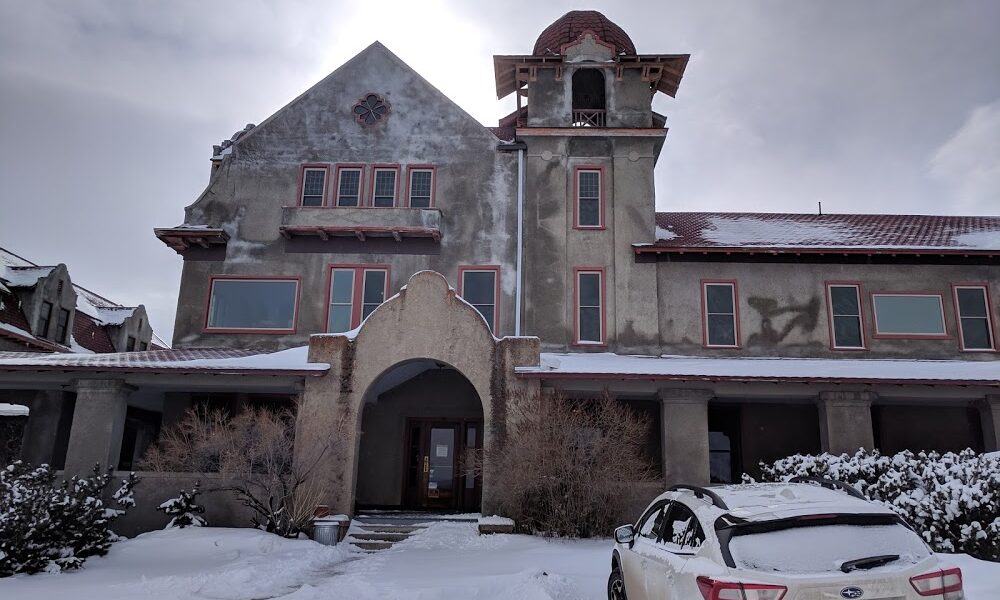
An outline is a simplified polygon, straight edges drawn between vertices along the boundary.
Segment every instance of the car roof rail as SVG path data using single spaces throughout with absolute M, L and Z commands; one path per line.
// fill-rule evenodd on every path
M 858 489 L 844 482 L 836 480 L 825 478 L 805 476 L 795 476 L 788 481 L 791 483 L 812 483 L 830 489 L 843 491 L 856 498 L 867 501 L 869 499 L 863 495 Z
M 719 495 L 710 490 L 700 486 L 684 484 L 677 484 L 669 487 L 667 491 L 692 491 L 696 497 L 700 499 L 707 498 L 711 500 L 714 506 L 723 510 L 729 510 L 729 508 Z

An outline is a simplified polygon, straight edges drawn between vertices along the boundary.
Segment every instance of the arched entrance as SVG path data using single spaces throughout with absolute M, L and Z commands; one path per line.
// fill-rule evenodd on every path
M 394 365 L 381 374 L 366 391 L 362 408 L 356 498 L 356 509 L 395 509 L 475 512 L 480 510 L 482 494 L 481 478 L 474 473 L 472 461 L 483 442 L 483 407 L 475 387 L 461 372 L 446 363 L 431 359 L 414 359 Z

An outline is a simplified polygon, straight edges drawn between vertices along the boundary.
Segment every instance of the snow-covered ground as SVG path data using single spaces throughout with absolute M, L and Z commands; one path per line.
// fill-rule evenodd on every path
M 288 540 L 250 529 L 201 528 L 155 532 L 115 544 L 107 557 L 90 559 L 82 571 L 59 574 L 23 575 L 0 580 L 0 598 L 7 600 L 120 600 L 140 598 L 147 600 L 186 599 L 252 600 L 283 597 L 292 600 L 346 599 L 355 600 L 384 599 L 432 600 L 457 598 L 547 600 L 603 600 L 610 559 L 608 540 L 563 541 L 511 535 L 478 536 L 474 523 L 436 523 L 420 534 L 389 550 L 364 556 L 344 547 L 324 547 L 308 540 Z M 977 561 L 962 554 L 946 557 L 964 570 L 967 600 L 994 600 L 1000 597 L 1000 564 Z

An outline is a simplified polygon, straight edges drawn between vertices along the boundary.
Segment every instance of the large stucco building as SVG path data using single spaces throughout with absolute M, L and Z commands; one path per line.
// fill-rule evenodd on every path
M 314 476 L 327 484 L 326 503 L 342 513 L 377 508 L 491 510 L 490 473 L 469 476 L 458 461 L 465 447 L 490 449 L 505 432 L 510 401 L 542 402 L 557 390 L 577 399 L 608 392 L 649 416 L 654 426 L 645 445 L 666 483 L 729 481 L 763 461 L 799 452 L 920 449 L 999 449 L 1000 374 L 995 325 L 1000 275 L 1000 217 L 655 212 L 654 168 L 667 135 L 666 117 L 651 110 L 654 95 L 675 95 L 689 61 L 686 54 L 639 54 L 626 32 L 596 12 L 574 10 L 543 30 L 530 54 L 494 57 L 497 97 L 517 96 L 517 110 L 492 129 L 482 126 L 377 41 L 258 126 L 250 126 L 214 149 L 208 187 L 185 211 L 183 224 L 154 232 L 184 259 L 172 350 L 102 358 L 0 354 L 0 386 L 34 407 L 25 456 L 36 461 L 63 458 L 68 472 L 121 461 L 122 425 L 129 411 L 144 411 L 166 428 L 189 406 L 300 401 L 296 450 L 305 456 L 326 433 L 336 430 L 341 443 Z M 139 491 L 153 502 L 202 474 L 157 474 Z M 219 499 L 215 523 L 236 517 Z M 653 490 L 632 488 L 639 503 Z

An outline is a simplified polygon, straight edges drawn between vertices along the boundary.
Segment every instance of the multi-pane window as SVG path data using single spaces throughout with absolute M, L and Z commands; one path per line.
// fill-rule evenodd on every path
M 432 203 L 434 171 L 430 169 L 410 169 L 409 174 L 408 197 L 408 205 L 413 208 L 429 208 Z
M 896 294 L 872 294 L 876 334 L 881 336 L 896 337 L 947 337 L 941 294 Z
M 829 284 L 828 289 L 828 304 L 830 312 L 832 339 L 833 348 L 840 349 L 864 349 L 864 345 L 859 286 L 851 284 Z
M 70 313 L 67 309 L 60 308 L 58 313 L 54 340 L 61 344 L 65 344 L 68 336 L 68 328 Z
M 586 344 L 604 344 L 604 323 L 603 304 L 604 300 L 603 287 L 603 271 L 577 270 L 576 278 L 577 343 Z
M 996 349 L 986 286 L 954 286 L 954 292 L 960 330 L 961 346 L 963 350 L 984 350 L 988 351 Z
M 337 201 L 336 205 L 342 207 L 355 207 L 360 205 L 362 168 L 342 167 L 338 169 Z
M 43 300 L 41 307 L 38 325 L 38 336 L 44 338 L 48 336 L 49 332 L 53 307 L 52 303 Z
M 598 228 L 603 226 L 602 217 L 601 184 L 601 170 L 584 170 L 577 170 L 577 200 L 576 215 L 577 219 L 576 226 L 581 228 L 592 227 Z
M 736 300 L 735 284 L 731 282 L 703 282 L 703 296 L 705 340 L 706 346 L 717 347 L 738 347 Z
M 346 332 L 358 327 L 362 321 L 386 299 L 388 283 L 388 267 L 380 267 L 332 266 L 331 271 L 327 331 L 333 333 Z
M 217 278 L 212 281 L 206 327 L 210 330 L 247 330 L 280 333 L 293 331 L 295 327 L 296 310 L 298 291 L 298 281 L 294 279 L 237 279 Z
M 327 169 L 323 168 L 305 168 L 303 172 L 302 189 L 301 206 L 322 206 L 324 202 Z
M 135 351 L 136 347 L 136 338 L 133 336 L 128 336 L 126 344 L 126 351 L 129 352 Z
M 491 331 L 495 333 L 498 319 L 498 304 L 499 270 L 494 267 L 468 267 L 460 269 L 459 293 L 464 299 L 475 307 L 485 319 Z
M 142 351 L 147 351 L 149 346 L 147 342 L 140 342 L 139 345 L 139 350 Z
M 376 168 L 374 171 L 372 197 L 372 206 L 377 207 L 394 207 L 396 203 L 397 179 L 397 170 L 394 168 Z

